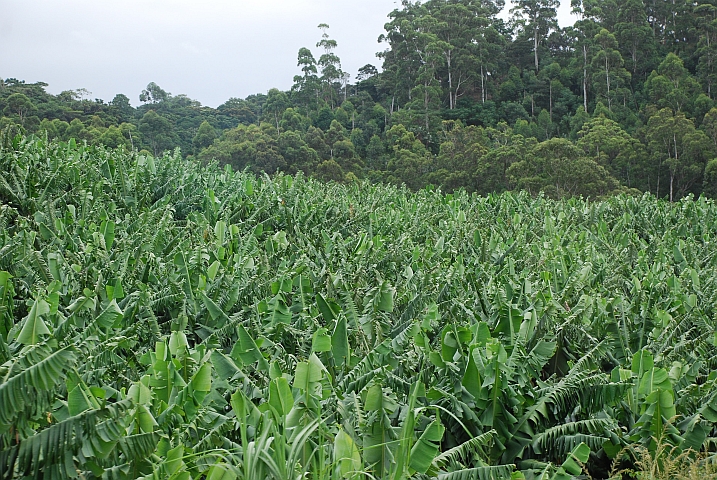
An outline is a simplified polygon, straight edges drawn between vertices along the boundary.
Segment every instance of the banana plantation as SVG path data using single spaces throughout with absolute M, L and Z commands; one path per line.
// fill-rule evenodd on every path
M 704 476 L 717 471 L 712 462 L 717 446 L 717 206 L 711 200 L 687 198 L 673 204 L 650 196 L 555 200 L 516 193 L 480 197 L 462 192 L 447 195 L 429 187 L 418 192 L 365 182 L 326 184 L 299 176 L 261 176 L 183 159 L 179 152 L 155 158 L 119 150 L 8 135 L 0 138 L 0 479 L 44 478 L 117 479 L 447 479 L 677 478 L 685 472 Z

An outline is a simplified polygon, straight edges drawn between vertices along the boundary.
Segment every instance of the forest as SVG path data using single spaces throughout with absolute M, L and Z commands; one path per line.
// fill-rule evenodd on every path
M 319 24 L 316 44 L 298 48 L 297 72 L 290 90 L 273 89 L 244 98 L 231 98 L 214 109 L 182 95 L 173 95 L 152 82 L 138 95 L 139 106 L 122 93 L 105 103 L 83 88 L 49 95 L 43 82 L 30 84 L 14 78 L 0 80 L 0 126 L 67 142 L 70 138 L 89 144 L 140 150 L 155 156 L 179 148 L 183 156 L 255 172 L 297 174 L 345 183 L 361 179 L 407 186 L 414 191 L 430 185 L 451 193 L 459 189 L 480 194 L 517 190 L 558 198 L 577 196 L 600 198 L 611 194 L 648 192 L 673 201 L 691 195 L 717 196 L 717 111 L 714 92 L 717 79 L 717 4 L 712 0 L 656 2 L 637 0 L 572 1 L 575 25 L 559 29 L 556 14 L 557 0 L 514 0 L 507 21 L 497 15 L 505 5 L 502 0 L 437 0 L 404 2 L 390 14 L 380 39 L 377 65 L 367 64 L 353 76 L 341 68 L 340 49 L 327 24 Z

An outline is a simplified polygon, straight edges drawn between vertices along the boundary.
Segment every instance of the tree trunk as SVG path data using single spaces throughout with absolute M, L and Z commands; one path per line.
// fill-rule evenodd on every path
M 609 68 L 608 57 L 606 53 L 605 60 L 606 76 L 607 92 L 608 110 L 611 111 L 610 85 Z
M 538 32 L 537 25 L 534 29 L 534 56 L 535 68 L 536 72 L 538 71 L 539 67 L 539 62 L 537 49 L 538 47 Z
M 673 187 L 674 175 L 672 171 L 670 173 L 670 202 L 673 202 Z
M 710 33 L 708 32 L 706 36 L 707 44 L 707 52 L 708 66 L 707 71 L 709 72 L 707 78 L 707 84 L 708 98 L 712 99 L 711 87 L 712 81 L 712 74 L 711 76 L 712 68 L 712 54 L 710 48 Z
M 429 108 L 429 103 L 428 84 L 424 82 L 424 97 L 425 119 L 426 133 L 428 136 L 429 128 L 429 113 L 428 106 Z
M 452 81 L 451 62 L 451 52 L 449 51 L 446 55 L 448 73 L 449 95 L 449 109 L 454 109 L 455 105 L 453 89 Z
M 583 76 L 583 97 L 584 109 L 587 114 L 588 109 L 587 92 L 587 50 L 586 45 L 583 45 L 583 55 L 584 59 Z

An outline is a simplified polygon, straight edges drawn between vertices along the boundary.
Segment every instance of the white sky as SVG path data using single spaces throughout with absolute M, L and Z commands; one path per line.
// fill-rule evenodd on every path
M 355 78 L 358 69 L 369 62 L 380 68 L 380 61 L 374 54 L 386 46 L 377 42 L 389 13 L 401 4 L 395 0 L 4 0 L 0 0 L 0 78 L 16 78 L 30 82 L 43 81 L 49 84 L 48 91 L 55 94 L 65 90 L 84 88 L 92 92 L 91 98 L 110 100 L 118 93 L 124 93 L 136 107 L 139 95 L 149 82 L 154 82 L 173 95 L 184 94 L 214 108 L 231 97 L 243 98 L 254 93 L 265 93 L 273 87 L 288 91 L 299 71 L 296 62 L 298 48 L 309 47 L 317 58 L 321 52 L 315 46 L 321 36 L 318 23 L 330 24 L 329 35 L 339 43 L 335 53 L 342 59 L 342 68 Z M 559 17 L 562 26 L 571 22 L 569 0 L 562 0 Z

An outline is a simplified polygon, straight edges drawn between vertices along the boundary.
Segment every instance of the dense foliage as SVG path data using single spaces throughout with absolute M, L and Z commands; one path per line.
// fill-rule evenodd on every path
M 413 2 L 405 0 L 389 16 L 381 42 L 382 71 L 370 64 L 361 68 L 354 80 L 342 69 L 337 44 L 323 23 L 316 54 L 304 46 L 297 51 L 299 72 L 290 91 L 271 90 L 245 99 L 232 98 L 214 110 L 182 95 L 173 96 L 152 82 L 139 96 L 142 105 L 134 109 L 128 97 L 119 93 L 112 101 L 90 100 L 87 90 L 67 91 L 55 96 L 44 92 L 45 83 L 27 84 L 11 78 L 0 82 L 0 124 L 20 124 L 30 132 L 46 131 L 51 138 L 84 140 L 91 144 L 143 148 L 155 155 L 180 146 L 183 153 L 243 170 L 305 174 L 327 180 L 348 181 L 358 178 L 404 184 L 415 190 L 431 183 L 449 191 L 459 188 L 483 194 L 523 188 L 557 198 L 578 194 L 594 197 L 634 189 L 674 200 L 690 194 L 717 195 L 717 113 L 714 84 L 717 80 L 717 5 L 714 0 L 655 2 L 640 0 L 571 1 L 577 20 L 574 25 L 559 29 L 556 14 L 557 0 L 512 0 L 508 22 L 498 16 L 504 0 L 432 0 Z
M 417 192 L 364 182 L 324 184 L 301 176 L 257 177 L 167 154 L 159 158 L 100 147 L 7 136 L 0 140 L 0 469 L 3 478 L 364 478 L 435 477 L 449 479 L 528 478 L 561 479 L 587 472 L 602 479 L 613 469 L 634 468 L 634 452 L 643 451 L 659 468 L 678 456 L 693 461 L 696 451 L 714 452 L 717 416 L 716 249 L 717 205 L 703 198 L 670 203 L 650 197 L 617 196 L 600 202 L 506 193 L 485 197 L 423 189 Z

